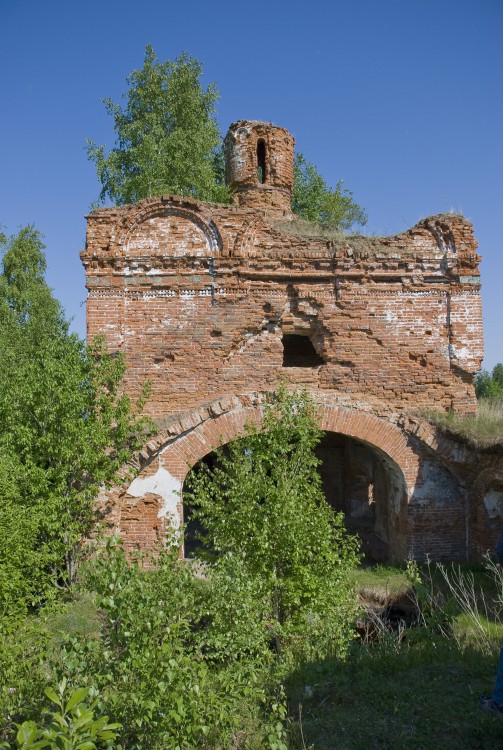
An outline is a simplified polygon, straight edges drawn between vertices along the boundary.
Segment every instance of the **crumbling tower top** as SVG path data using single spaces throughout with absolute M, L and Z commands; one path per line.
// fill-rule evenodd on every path
M 232 200 L 235 205 L 263 210 L 272 218 L 292 218 L 291 201 L 293 186 L 294 137 L 285 129 L 268 123 L 257 121 L 241 120 L 231 125 L 224 141 L 224 149 L 226 181 L 231 190 Z

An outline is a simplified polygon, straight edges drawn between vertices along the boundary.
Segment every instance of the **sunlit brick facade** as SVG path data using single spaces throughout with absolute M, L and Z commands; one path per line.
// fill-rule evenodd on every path
M 476 408 L 473 380 L 483 357 L 479 259 L 471 224 L 459 215 L 445 214 L 424 219 L 411 229 L 394 237 L 311 237 L 292 232 L 293 137 L 283 128 L 251 120 L 233 124 L 224 142 L 226 178 L 232 192 L 232 205 L 218 205 L 176 196 L 161 196 L 133 205 L 96 210 L 88 218 L 87 243 L 81 256 L 86 270 L 88 338 L 104 332 L 110 351 L 123 353 L 127 362 L 126 388 L 133 396 L 147 379 L 153 388 L 148 410 L 160 425 L 160 433 L 137 459 L 139 475 L 133 482 L 108 494 L 108 520 L 132 546 L 151 547 L 171 522 L 178 523 L 183 514 L 182 486 L 187 469 L 219 445 L 240 435 L 246 420 L 259 418 L 264 395 L 284 379 L 294 388 L 305 387 L 316 401 L 326 438 L 319 448 L 326 499 L 346 514 L 347 524 L 361 535 L 370 557 L 403 558 L 408 555 L 463 559 L 475 556 L 490 542 L 503 509 L 503 482 L 493 458 L 479 458 L 477 467 L 464 448 L 448 446 L 413 412 L 423 408 L 472 413 Z M 482 470 L 490 471 L 476 507 L 471 506 L 471 488 Z M 485 518 L 482 505 L 489 492 L 494 501 Z

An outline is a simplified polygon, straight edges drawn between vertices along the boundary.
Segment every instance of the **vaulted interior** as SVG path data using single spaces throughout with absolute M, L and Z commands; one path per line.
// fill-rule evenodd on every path
M 362 544 L 362 552 L 368 560 L 381 562 L 403 558 L 403 544 L 407 530 L 407 508 L 405 483 L 401 469 L 384 453 L 368 443 L 337 433 L 326 432 L 315 451 L 321 462 L 319 470 L 326 499 L 333 509 L 344 514 L 346 529 L 360 537 Z

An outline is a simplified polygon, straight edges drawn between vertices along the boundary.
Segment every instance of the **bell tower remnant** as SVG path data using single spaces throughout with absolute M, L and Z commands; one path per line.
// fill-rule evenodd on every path
M 231 125 L 224 141 L 224 152 L 226 167 L 226 181 L 230 188 L 234 205 L 262 210 L 270 218 L 287 219 L 292 217 L 291 204 L 294 177 L 293 172 L 294 148 L 295 141 L 292 135 L 284 128 L 258 121 L 241 120 Z

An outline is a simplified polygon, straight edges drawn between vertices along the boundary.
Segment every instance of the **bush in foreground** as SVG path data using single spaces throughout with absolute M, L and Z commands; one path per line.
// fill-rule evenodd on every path
M 305 393 L 288 393 L 283 386 L 265 407 L 261 426 L 248 424 L 245 436 L 217 452 L 217 466 L 211 471 L 204 465 L 190 477 L 191 501 L 204 529 L 203 540 L 208 550 L 209 576 L 220 582 L 227 581 L 240 588 L 240 600 L 252 602 L 247 613 L 255 623 L 261 623 L 263 638 L 273 641 L 278 655 L 285 650 L 306 657 L 319 653 L 343 653 L 350 639 L 355 612 L 355 597 L 350 573 L 358 561 L 358 541 L 345 533 L 342 514 L 335 513 L 324 498 L 314 450 L 321 436 L 316 420 L 315 406 Z M 245 631 L 253 631 L 252 625 L 243 621 Z
M 281 681 L 295 663 L 307 658 L 345 655 L 350 640 L 356 605 L 350 573 L 357 560 L 356 539 L 345 535 L 341 517 L 333 513 L 322 496 L 313 450 L 319 437 L 313 404 L 302 394 L 287 394 L 283 389 L 265 408 L 262 432 L 250 425 L 244 438 L 232 445 L 213 474 L 203 472 L 193 477 L 193 491 L 213 551 L 200 578 L 178 559 L 177 547 L 169 544 L 153 561 L 127 560 L 123 548 L 112 539 L 89 563 L 81 583 L 87 597 L 92 596 L 98 617 L 91 613 L 92 624 L 52 639 L 48 628 L 39 625 L 39 644 L 30 652 L 31 635 L 13 656 L 7 644 L 16 642 L 16 627 L 6 633 L 6 647 L 2 657 L 5 677 L 0 678 L 5 739 L 12 740 L 17 726 L 28 720 L 39 724 L 44 684 L 57 684 L 64 676 L 70 689 L 81 689 L 98 698 L 95 711 L 121 724 L 120 744 L 129 750 L 180 750 L 188 748 L 265 748 L 287 750 L 284 720 L 286 707 Z M 16 663 L 26 663 L 27 668 L 16 674 Z

